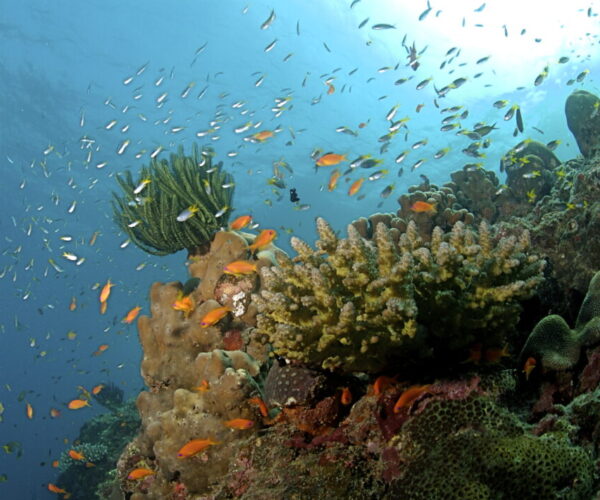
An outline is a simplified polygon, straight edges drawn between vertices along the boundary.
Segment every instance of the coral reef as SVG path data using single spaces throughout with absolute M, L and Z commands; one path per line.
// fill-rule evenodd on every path
M 233 190 L 233 183 L 230 175 L 222 171 L 222 163 L 212 165 L 213 151 L 206 149 L 201 151 L 194 145 L 191 156 L 185 156 L 182 147 L 170 157 L 170 161 L 153 159 L 149 166 L 142 169 L 136 182 L 129 170 L 122 176 L 117 175 L 117 180 L 124 194 L 120 196 L 113 192 L 113 209 L 115 221 L 122 231 L 138 246 L 146 252 L 157 255 L 167 255 L 186 248 L 191 253 L 195 253 L 210 241 L 219 228 L 227 223 Z M 189 210 L 188 214 L 179 220 L 185 210 Z
M 111 412 L 99 415 L 84 424 L 81 429 L 79 435 L 72 446 L 68 447 L 61 455 L 59 462 L 60 475 L 56 482 L 70 492 L 72 500 L 102 500 L 109 497 L 107 493 L 112 487 L 113 482 L 111 478 L 119 455 L 138 430 L 140 421 L 138 413 L 133 401 L 126 401 L 111 408 Z M 74 450 L 84 455 L 84 460 L 75 460 L 69 456 L 68 450 Z
M 348 373 L 361 371 L 375 373 L 392 367 L 399 371 L 411 370 L 417 366 L 448 366 L 463 360 L 472 345 L 479 342 L 486 348 L 502 347 L 516 324 L 520 310 L 519 300 L 529 297 L 540 282 L 544 262 L 529 253 L 528 234 L 495 242 L 486 223 L 481 223 L 478 233 L 458 221 L 447 234 L 437 227 L 432 231 L 430 244 L 424 243 L 418 235 L 415 223 L 411 221 L 396 245 L 391 239 L 390 232 L 383 223 L 378 224 L 372 241 L 364 240 L 353 225 L 348 226 L 348 239 L 338 239 L 331 227 L 321 218 L 316 221 L 319 238 L 316 251 L 295 236 L 290 242 L 298 255 L 293 260 L 282 256 L 277 267 L 262 269 L 263 289 L 253 297 L 258 309 L 257 332 L 266 336 L 277 354 L 317 367 Z
M 598 112 L 598 108 L 600 104 L 600 99 L 595 95 L 583 90 L 576 90 L 567 99 L 565 105 L 565 111 L 568 127 L 576 140 L 580 151 L 585 158 L 591 158 L 594 154 L 600 150 L 600 116 Z
M 545 370 L 563 370 L 571 368 L 579 361 L 581 348 L 600 344 L 600 271 L 595 274 L 590 283 L 589 288 L 579 312 L 573 331 L 561 316 L 555 315 L 550 315 L 542 319 L 533 330 L 527 340 L 519 357 L 523 361 L 529 357 L 533 357 Z

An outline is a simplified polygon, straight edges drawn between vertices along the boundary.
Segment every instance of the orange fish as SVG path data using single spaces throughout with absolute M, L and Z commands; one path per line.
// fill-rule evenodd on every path
M 240 418 L 229 420 L 224 422 L 224 425 L 232 429 L 243 430 L 249 429 L 254 426 L 254 421 L 248 419 Z
M 268 417 L 269 413 L 268 407 L 267 406 L 265 402 L 259 397 L 253 397 L 248 400 L 249 402 L 258 406 L 260 412 L 263 417 Z
M 401 395 L 395 404 L 393 409 L 394 413 L 399 413 L 402 408 L 410 405 L 418 398 L 423 394 L 429 392 L 429 388 L 431 384 L 425 385 L 418 385 L 412 386 L 405 390 Z
M 106 302 L 101 302 L 100 307 L 100 312 L 101 314 L 105 314 L 107 310 L 107 305 L 109 304 L 105 301 Z
M 316 162 L 316 166 L 331 166 L 336 165 L 342 162 L 347 160 L 346 155 L 342 155 L 331 153 L 327 153 L 319 158 Z
M 85 460 L 85 457 L 82 453 L 77 451 L 73 449 L 72 449 L 68 451 L 68 455 L 74 460 Z
M 482 344 L 480 343 L 474 343 L 469 349 L 469 354 L 468 358 L 464 361 L 461 363 L 472 363 L 477 364 L 481 361 L 482 353 Z
M 252 252 L 256 250 L 260 250 L 268 245 L 276 238 L 277 234 L 276 230 L 270 229 L 263 229 L 259 234 L 254 240 L 252 244 L 248 247 Z
M 226 314 L 232 310 L 231 308 L 226 306 L 222 306 L 212 310 L 203 317 L 200 321 L 200 325 L 202 328 L 206 328 L 215 324 L 221 320 Z
M 483 355 L 484 360 L 488 363 L 496 363 L 500 362 L 501 358 L 510 356 L 510 353 L 508 349 L 508 343 L 504 347 L 500 348 L 496 348 L 486 349 Z
M 59 410 L 55 408 L 51 408 L 50 411 L 50 415 L 52 418 L 56 418 L 60 417 L 61 413 L 60 410 Z
M 64 494 L 68 493 L 64 489 L 57 486 L 52 483 L 48 483 L 47 487 L 49 491 L 60 494 Z
M 53 468 L 58 468 L 60 463 L 59 460 L 54 460 L 51 464 Z
M 348 191 L 348 195 L 351 196 L 355 195 L 360 189 L 364 181 L 364 178 L 360 178 L 351 185 Z
M 238 276 L 242 275 L 246 275 L 256 273 L 257 269 L 256 263 L 248 261 L 240 260 L 242 261 L 236 261 L 224 266 L 223 270 L 225 274 L 229 274 Z
M 127 479 L 132 480 L 137 480 L 142 479 L 148 476 L 155 474 L 155 471 L 152 470 L 147 468 L 137 468 L 133 470 L 132 470 L 127 477 Z
M 332 173 L 328 182 L 328 191 L 333 191 L 337 185 L 338 179 L 340 178 L 341 174 L 339 170 L 335 169 Z
M 535 368 L 537 363 L 535 358 L 533 357 L 528 357 L 525 363 L 523 368 L 523 372 L 525 375 L 527 381 L 531 373 Z
M 335 88 L 333 84 L 329 83 L 328 82 L 328 87 L 327 94 L 330 95 L 334 93 L 335 92 Z
M 344 387 L 342 390 L 341 398 L 341 402 L 343 405 L 347 405 L 351 404 L 352 400 L 352 395 L 350 390 L 348 387 Z
M 33 417 L 33 408 L 30 403 L 27 403 L 26 406 L 26 414 L 28 419 L 32 419 Z
M 210 390 L 209 382 L 205 379 L 203 379 L 200 383 L 200 385 L 192 389 L 195 391 L 200 392 L 205 392 L 209 390 Z
M 90 462 L 86 462 L 85 465 L 86 469 L 87 468 L 97 467 L 96 466 L 94 463 Z
M 74 311 L 77 307 L 77 303 L 76 298 L 77 297 L 73 296 L 70 303 L 69 308 L 70 311 Z
M 103 287 L 100 294 L 99 299 L 101 303 L 106 302 L 108 299 L 110 295 L 111 291 L 111 288 L 116 285 L 112 283 L 110 279 L 108 279 L 106 284 Z
M 220 442 L 215 441 L 209 438 L 210 439 L 195 439 L 188 442 L 183 446 L 180 449 L 177 454 L 178 458 L 182 459 L 191 457 L 204 450 L 210 446 L 220 444 Z
M 358 128 L 362 129 L 363 128 L 367 126 L 368 124 L 368 122 L 361 122 L 360 124 L 359 122 Z
M 91 391 L 93 395 L 96 395 L 100 393 L 104 387 L 104 384 L 99 384 L 92 388 L 92 391 Z
M 98 348 L 93 354 L 94 356 L 98 356 L 109 348 L 109 345 L 107 344 L 103 344 L 98 347 Z
M 274 137 L 274 132 L 269 130 L 264 130 L 254 134 L 251 136 L 254 140 L 259 142 L 263 142 L 270 138 Z
M 234 221 L 230 223 L 230 229 L 235 230 L 239 230 L 247 226 L 252 220 L 252 216 L 248 215 L 243 215 L 238 217 L 234 220 Z
M 413 212 L 418 213 L 434 213 L 436 212 L 435 205 L 427 202 L 421 201 L 416 201 L 410 208 Z
M 378 396 L 384 392 L 386 388 L 393 384 L 397 382 L 396 378 L 383 375 L 380 375 L 375 381 L 373 385 L 373 393 Z
M 193 301 L 192 297 L 188 295 L 188 296 L 177 298 L 173 304 L 172 303 L 172 308 L 178 311 L 183 311 L 186 318 L 194 311 L 195 307 L 194 301 Z
M 135 306 L 129 311 L 123 319 L 122 322 L 126 324 L 131 324 L 135 319 L 138 315 L 141 310 L 141 306 Z
M 100 233 L 101 232 L 97 231 L 95 232 L 94 232 L 89 241 L 89 245 L 92 246 L 95 244 L 96 240 Z
M 68 409 L 75 410 L 80 409 L 86 406 L 91 406 L 87 400 L 77 399 L 73 399 L 75 400 L 71 400 L 68 404 Z

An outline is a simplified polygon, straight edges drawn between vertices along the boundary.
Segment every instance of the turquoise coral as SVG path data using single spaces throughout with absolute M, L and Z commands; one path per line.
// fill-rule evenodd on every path
M 489 226 L 482 222 L 478 232 L 458 221 L 448 233 L 437 227 L 432 231 L 429 244 L 422 241 L 412 220 L 395 245 L 385 224 L 378 224 L 371 242 L 363 238 L 353 225 L 348 226 L 348 238 L 341 240 L 323 218 L 316 220 L 319 237 L 315 250 L 298 238 L 292 238 L 291 245 L 298 254 L 293 260 L 285 257 L 279 259 L 279 267 L 262 268 L 263 289 L 253 297 L 258 309 L 257 332 L 265 335 L 277 354 L 311 365 L 340 372 L 379 372 L 388 368 L 401 369 L 425 363 L 450 364 L 460 362 L 474 343 L 479 342 L 485 347 L 501 347 L 516 326 L 521 308 L 519 301 L 529 297 L 541 281 L 544 262 L 529 252 L 528 233 L 494 242 Z
M 134 181 L 132 174 L 127 170 L 123 176 L 117 176 L 117 180 L 124 194 L 120 196 L 113 192 L 113 210 L 116 223 L 136 245 L 146 252 L 157 255 L 166 255 L 185 249 L 193 253 L 200 247 L 209 242 L 220 227 L 227 224 L 233 192 L 233 183 L 230 175 L 222 171 L 222 163 L 212 165 L 212 157 L 214 153 L 210 150 L 200 150 L 194 145 L 191 157 L 184 155 L 183 148 L 179 148 L 177 154 L 171 154 L 170 161 L 153 159 L 149 167 L 142 168 L 138 180 Z M 185 221 L 178 221 L 177 216 L 193 205 L 199 210 Z M 135 194 L 136 187 L 144 180 L 149 182 L 141 193 Z

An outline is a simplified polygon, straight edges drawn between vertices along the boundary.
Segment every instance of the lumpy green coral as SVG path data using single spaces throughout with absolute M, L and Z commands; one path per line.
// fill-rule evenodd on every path
M 208 243 L 219 228 L 227 223 L 233 190 L 232 176 L 222 171 L 222 163 L 212 164 L 212 150 L 200 150 L 194 145 L 191 156 L 186 156 L 181 146 L 176 154 L 172 154 L 169 161 L 153 159 L 149 166 L 142 168 L 136 181 L 128 170 L 122 176 L 117 174 L 117 180 L 123 192 L 122 196 L 113 192 L 113 208 L 115 221 L 122 231 L 128 235 L 132 242 L 148 253 L 159 255 L 167 255 L 187 248 L 191 253 L 198 247 Z M 193 206 L 197 211 L 186 220 L 178 221 L 178 215 Z
M 463 401 L 439 400 L 430 402 L 421 414 L 407 422 L 394 444 L 401 462 L 406 464 L 401 470 L 401 476 L 393 487 L 396 497 L 413 500 L 438 498 L 468 500 L 499 498 L 516 498 L 527 499 L 552 498 L 579 499 L 588 498 L 592 491 L 594 472 L 593 460 L 583 449 L 574 447 L 565 435 L 558 433 L 549 433 L 539 437 L 531 434 L 517 418 L 487 398 L 471 397 Z
M 578 361 L 580 357 L 581 348 L 594 345 L 600 342 L 600 271 L 595 274 L 590 283 L 589 288 L 578 315 L 574 329 L 570 328 L 565 320 L 560 316 L 555 314 L 544 317 L 534 328 L 527 340 L 520 356 L 522 360 L 532 356 L 540 362 L 544 369 L 561 370 L 572 368 Z
M 258 309 L 257 332 L 265 335 L 277 354 L 311 365 L 342 372 L 378 372 L 390 367 L 399 370 L 417 365 L 450 364 L 464 360 L 473 343 L 480 343 L 485 347 L 501 347 L 516 326 L 521 308 L 519 301 L 530 296 L 542 279 L 543 261 L 529 252 L 528 232 L 523 232 L 519 239 L 512 237 L 495 241 L 488 225 L 482 222 L 478 232 L 458 221 L 446 234 L 438 227 L 434 228 L 429 242 L 424 242 L 419 235 L 415 223 L 411 221 L 395 244 L 385 224 L 378 224 L 371 241 L 364 239 L 353 225 L 348 226 L 348 238 L 339 238 L 323 218 L 317 220 L 318 239 L 316 251 L 299 238 L 293 237 L 290 244 L 298 254 L 294 259 L 279 257 L 279 267 L 262 268 L 263 289 L 253 297 Z

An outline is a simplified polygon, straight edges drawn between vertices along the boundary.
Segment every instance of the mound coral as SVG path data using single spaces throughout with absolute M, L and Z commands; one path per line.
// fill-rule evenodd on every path
M 523 348 L 520 357 L 523 361 L 531 356 L 537 360 L 545 370 L 563 370 L 571 368 L 578 362 L 580 356 L 581 348 L 590 346 L 600 343 L 600 271 L 595 274 L 590 283 L 589 288 L 579 312 L 573 331 L 561 316 L 551 315 L 543 318 L 535 327 L 528 338 Z
M 600 99 L 595 95 L 589 92 L 582 90 L 577 90 L 568 97 L 565 106 L 565 112 L 568 126 L 576 140 L 580 151 L 585 158 L 590 158 L 600 150 L 600 116 L 598 113 L 598 107 L 600 104 Z
M 319 237 L 316 251 L 300 239 L 293 236 L 290 244 L 299 255 L 293 259 L 282 257 L 278 259 L 280 267 L 262 268 L 263 288 L 253 299 L 258 309 L 257 332 L 265 335 L 277 354 L 314 366 L 344 373 L 361 372 L 379 372 L 391 367 L 398 372 L 417 367 L 448 366 L 466 359 L 470 346 L 479 343 L 485 348 L 500 348 L 511 334 L 519 318 L 521 300 L 530 296 L 541 281 L 544 264 L 537 256 L 529 253 L 529 236 L 525 231 L 518 240 L 513 237 L 495 242 L 486 223 L 481 223 L 478 233 L 459 221 L 446 234 L 438 226 L 431 232 L 430 243 L 423 243 L 412 220 L 395 245 L 385 224 L 377 224 L 372 241 L 365 240 L 354 226 L 348 226 L 348 239 L 339 239 L 323 218 L 316 220 Z
M 113 209 L 115 221 L 122 231 L 128 235 L 132 242 L 148 253 L 159 255 L 167 255 L 186 248 L 191 254 L 210 241 L 219 228 L 227 223 L 233 190 L 233 183 L 230 175 L 222 171 L 222 163 L 212 164 L 213 151 L 206 149 L 201 151 L 194 145 L 191 156 L 185 156 L 182 147 L 170 157 L 170 161 L 153 159 L 149 167 L 142 167 L 138 180 L 134 181 L 132 173 L 127 170 L 123 176 L 117 175 L 117 180 L 124 194 L 120 196 L 113 192 Z M 178 216 L 191 207 L 191 215 L 185 220 L 178 221 Z

